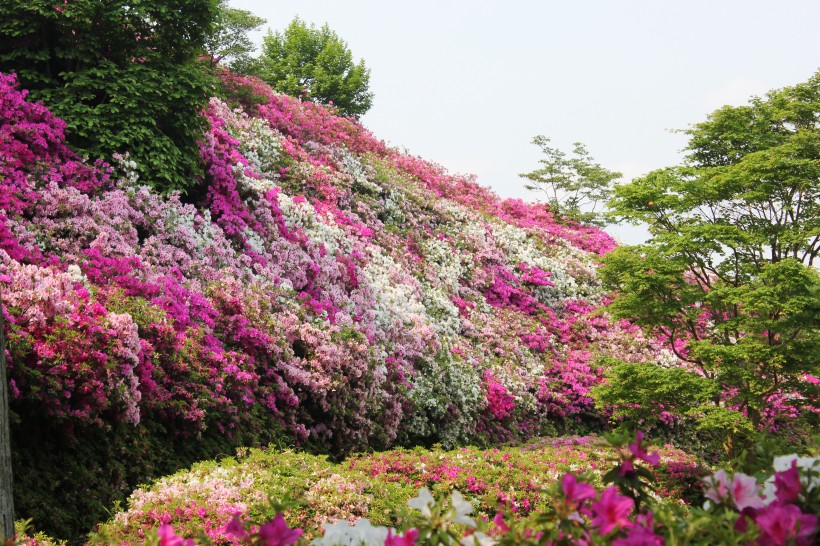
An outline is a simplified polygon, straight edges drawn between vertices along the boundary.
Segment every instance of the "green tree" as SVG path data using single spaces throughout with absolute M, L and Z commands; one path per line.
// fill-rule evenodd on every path
M 258 17 L 249 11 L 230 7 L 227 0 L 220 0 L 218 14 L 212 30 L 205 40 L 205 49 L 210 55 L 212 67 L 224 61 L 232 67 L 237 66 L 240 72 L 246 72 L 245 67 L 252 65 L 254 61 L 250 55 L 257 49 L 247 34 L 256 30 L 266 22 L 265 18 Z
M 259 60 L 258 71 L 263 80 L 282 93 L 304 97 L 319 103 L 332 104 L 344 115 L 358 117 L 370 110 L 373 94 L 368 90 L 370 73 L 363 60 L 354 64 L 351 51 L 343 40 L 325 24 L 319 29 L 295 18 L 283 33 L 277 32 L 266 36 L 263 41 L 262 54 Z
M 583 144 L 578 142 L 574 143 L 573 157 L 567 157 L 566 153 L 557 148 L 550 147 L 550 138 L 540 135 L 533 138 L 532 143 L 540 147 L 545 157 L 538 161 L 542 167 L 532 172 L 518 175 L 532 182 L 524 186 L 529 190 L 540 191 L 546 195 L 548 204 L 552 209 L 574 221 L 604 225 L 606 222 L 600 212 L 599 206 L 603 206 L 611 198 L 614 182 L 622 177 L 621 173 L 608 170 L 595 162 Z
M 805 83 L 771 92 L 743 107 L 724 107 L 686 131 L 690 138 L 685 161 L 682 166 L 658 170 L 617 188 L 611 206 L 617 217 L 648 224 L 653 239 L 645 245 L 622 247 L 606 256 L 601 278 L 617 294 L 609 309 L 615 317 L 632 319 L 647 331 L 666 340 L 667 346 L 699 376 L 713 381 L 717 387 L 711 399 L 681 408 L 705 427 L 723 428 L 731 439 L 732 433 L 762 427 L 767 408 L 782 402 L 803 409 L 816 409 L 820 389 L 809 376 L 820 377 L 820 276 L 815 267 L 820 246 L 820 72 Z
M 125 2 L 74 0 L 65 3 L 42 0 L 4 0 L 0 5 L 0 72 L 17 72 L 22 87 L 31 90 L 31 97 L 42 101 L 67 122 L 67 139 L 75 148 L 91 156 L 109 159 L 113 153 L 129 152 L 136 161 L 143 181 L 163 190 L 189 187 L 194 185 L 199 163 L 197 143 L 204 122 L 198 114 L 212 91 L 212 82 L 198 60 L 217 13 L 217 0 L 144 0 Z

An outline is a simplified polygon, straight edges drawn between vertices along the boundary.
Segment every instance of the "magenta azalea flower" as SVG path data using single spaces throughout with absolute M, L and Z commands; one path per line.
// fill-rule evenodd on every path
M 596 526 L 602 534 L 606 534 L 619 527 L 625 527 L 631 525 L 628 518 L 633 508 L 634 504 L 633 499 L 619 495 L 616 487 L 610 486 L 604 490 L 599 501 L 592 504 L 593 516 L 592 525 Z
M 800 474 L 797 465 L 797 461 L 793 460 L 791 466 L 785 471 L 775 473 L 774 480 L 776 491 L 775 495 L 778 501 L 785 504 L 797 500 L 802 490 L 802 485 L 800 481 Z
M 796 505 L 786 505 L 772 504 L 764 510 L 759 512 L 755 517 L 755 522 L 763 533 L 763 543 L 768 545 L 777 546 L 796 543 L 798 546 L 811 544 L 811 537 L 818 525 L 818 517 L 810 514 L 803 514 Z
M 231 520 L 223 529 L 224 533 L 241 541 L 246 540 L 248 536 L 248 532 L 244 524 L 239 520 L 237 516 L 234 516 Z
M 175 534 L 172 526 L 168 524 L 163 524 L 157 531 L 159 538 L 159 546 L 194 546 L 194 541 L 190 539 L 185 539 Z
M 650 454 L 643 448 L 642 443 L 644 436 L 641 431 L 636 431 L 636 442 L 630 444 L 629 448 L 635 458 L 642 460 L 653 466 L 657 466 L 660 460 L 660 456 L 657 450 Z
M 567 503 L 580 502 L 587 499 L 595 498 L 595 490 L 591 485 L 577 481 L 574 475 L 567 473 L 562 478 L 561 483 L 562 489 L 566 497 Z
M 415 546 L 419 533 L 418 529 L 412 528 L 405 531 L 404 535 L 392 535 L 392 529 L 388 530 L 388 534 L 384 544 L 387 546 Z
M 612 546 L 663 546 L 665 542 L 664 538 L 655 534 L 653 530 L 646 527 L 637 526 L 629 529 L 625 537 L 614 540 Z
M 277 514 L 271 522 L 261 526 L 258 533 L 261 543 L 265 546 L 289 546 L 295 543 L 304 532 L 300 529 L 290 529 L 283 518 L 282 514 Z

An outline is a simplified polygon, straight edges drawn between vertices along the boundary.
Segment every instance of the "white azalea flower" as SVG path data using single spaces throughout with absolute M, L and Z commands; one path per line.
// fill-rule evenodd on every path
M 436 502 L 426 487 L 420 489 L 417 497 L 410 499 L 407 503 L 408 506 L 420 510 L 423 516 L 428 517 L 432 516 L 430 508 Z
M 455 513 L 449 520 L 455 523 L 461 523 L 473 527 L 477 526 L 474 519 L 467 516 L 473 511 L 473 505 L 463 497 L 458 490 L 453 490 L 451 498 L 451 505 L 452 509 Z
M 385 527 L 374 527 L 365 517 L 357 521 L 355 525 L 351 525 L 346 521 L 342 520 L 334 524 L 324 524 L 325 532 L 323 536 L 313 540 L 312 545 L 317 546 L 383 546 L 388 534 L 388 529 Z

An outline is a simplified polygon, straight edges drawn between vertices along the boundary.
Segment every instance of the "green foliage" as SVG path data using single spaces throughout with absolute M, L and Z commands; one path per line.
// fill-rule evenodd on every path
M 525 185 L 526 189 L 543 192 L 547 197 L 547 201 L 552 209 L 574 221 L 605 225 L 606 222 L 597 209 L 611 198 L 613 182 L 622 177 L 621 173 L 611 171 L 596 163 L 582 143 L 574 143 L 573 157 L 568 158 L 566 153 L 549 145 L 551 139 L 540 135 L 533 138 L 532 143 L 540 147 L 545 156 L 538 162 L 543 166 L 533 172 L 518 175 L 533 182 Z
M 615 361 L 607 363 L 606 382 L 594 388 L 593 394 L 600 409 L 609 408 L 613 411 L 613 416 L 623 420 L 634 427 L 640 426 L 644 428 L 656 426 L 662 422 L 663 413 L 671 408 L 683 412 L 696 408 L 709 401 L 717 395 L 717 385 L 712 381 L 693 372 L 678 368 Z
M 278 91 L 294 96 L 299 96 L 321 103 L 332 104 L 344 115 L 358 117 L 370 110 L 373 95 L 369 90 L 370 71 L 362 60 L 354 64 L 351 51 L 343 40 L 325 24 L 318 29 L 295 18 L 283 33 L 277 32 L 264 37 L 263 50 L 256 70 L 263 79 Z
M 230 7 L 227 0 L 220 0 L 218 14 L 211 32 L 205 40 L 205 50 L 210 54 L 212 65 L 227 61 L 232 68 L 237 68 L 239 72 L 253 63 L 251 53 L 257 49 L 247 34 L 256 30 L 266 22 L 265 18 L 258 17 L 249 11 Z
M 143 182 L 162 190 L 191 188 L 199 171 L 197 140 L 200 136 L 203 122 L 198 114 L 211 92 L 213 83 L 197 60 L 217 12 L 216 0 L 145 0 L 123 3 L 77 0 L 63 4 L 38 0 L 9 0 L 0 4 L 0 72 L 17 72 L 23 88 L 31 90 L 31 97 L 44 102 L 67 123 L 67 137 L 70 144 L 91 157 L 109 159 L 115 153 L 130 152 Z
M 678 357 L 691 365 L 700 378 L 636 366 L 614 368 L 609 386 L 598 390 L 602 400 L 627 402 L 672 394 L 679 411 L 696 417 L 701 427 L 745 442 L 763 423 L 765 412 L 776 399 L 799 409 L 811 409 L 820 392 L 805 376 L 820 376 L 820 276 L 814 267 L 820 246 L 820 72 L 807 83 L 768 93 L 766 100 L 754 99 L 749 107 L 724 107 L 687 132 L 691 136 L 685 165 L 653 172 L 616 189 L 611 206 L 616 217 L 648 224 L 654 239 L 646 245 L 619 248 L 605 257 L 601 276 L 605 284 L 618 292 L 609 310 L 616 317 L 630 319 L 665 340 Z M 712 387 L 699 386 L 704 380 L 713 382 Z

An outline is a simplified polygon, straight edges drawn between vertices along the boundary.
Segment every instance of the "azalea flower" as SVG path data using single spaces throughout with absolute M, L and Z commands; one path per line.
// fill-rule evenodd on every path
M 561 482 L 562 489 L 568 503 L 572 503 L 581 502 L 595 497 L 595 490 L 592 485 L 577 481 L 574 475 L 568 473 L 563 476 Z
M 418 495 L 407 502 L 407 505 L 413 508 L 420 510 L 423 516 L 430 517 L 431 515 L 430 507 L 435 504 L 435 500 L 430 493 L 430 492 L 426 487 L 420 489 Z
M 448 513 L 449 519 L 454 523 L 461 523 L 475 528 L 476 523 L 474 519 L 468 516 L 473 510 L 473 505 L 463 497 L 458 490 L 453 490 L 451 498 L 451 509 Z
M 295 543 L 304 532 L 300 529 L 290 529 L 287 525 L 282 514 L 277 514 L 274 519 L 270 522 L 261 526 L 258 533 L 261 543 L 265 546 L 289 546 Z
M 237 516 L 234 516 L 228 524 L 223 529 L 224 533 L 237 539 L 241 541 L 246 540 L 248 536 L 248 532 L 244 524 L 239 520 Z
M 634 506 L 634 500 L 619 494 L 616 487 L 610 486 L 604 490 L 599 501 L 592 503 L 593 516 L 592 525 L 598 528 L 601 534 L 607 534 L 619 527 L 626 527 L 630 525 L 628 518 Z
M 388 530 L 387 538 L 385 539 L 384 546 L 415 546 L 417 540 L 419 535 L 419 530 L 412 528 L 405 531 L 404 535 L 393 535 L 393 529 Z
M 733 475 L 731 486 L 731 491 L 732 497 L 738 510 L 741 511 L 747 508 L 761 508 L 765 505 L 760 495 L 760 489 L 755 478 L 741 473 L 737 473 Z
M 323 536 L 313 540 L 312 545 L 317 546 L 383 546 L 387 539 L 389 531 L 386 527 L 374 527 L 367 518 L 362 518 L 357 521 L 355 525 L 351 525 L 346 521 L 342 520 L 334 524 L 324 524 L 325 532 Z
M 719 470 L 714 474 L 703 479 L 708 487 L 705 493 L 705 497 L 717 504 L 720 504 L 728 498 L 729 488 L 729 479 L 727 473 L 723 470 Z
M 763 532 L 763 538 L 766 544 L 777 546 L 796 543 L 800 545 L 811 545 L 811 537 L 818 525 L 818 517 L 811 514 L 803 514 L 796 505 L 786 505 L 772 504 L 764 510 L 758 513 L 755 518 L 755 522 Z
M 789 469 L 781 472 L 776 472 L 774 476 L 774 482 L 776 489 L 775 495 L 778 501 L 785 504 L 797 500 L 803 488 L 800 479 L 800 474 L 797 465 L 797 461 L 793 459 L 792 465 Z
M 657 450 L 650 454 L 642 447 L 642 441 L 645 435 L 640 431 L 636 431 L 636 441 L 629 445 L 629 449 L 632 453 L 634 457 L 644 461 L 653 466 L 657 466 L 660 460 L 660 456 Z
M 163 524 L 157 531 L 159 538 L 159 546 L 194 546 L 194 541 L 190 539 L 185 539 L 175 534 L 172 526 L 168 524 Z

